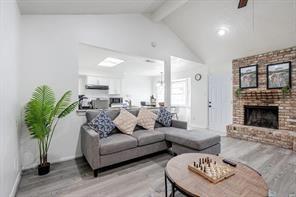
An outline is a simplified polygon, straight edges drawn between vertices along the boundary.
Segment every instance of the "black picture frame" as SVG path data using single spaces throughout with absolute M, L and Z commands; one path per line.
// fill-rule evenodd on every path
M 266 68 L 266 77 L 267 89 L 281 89 L 288 86 L 290 89 L 292 86 L 291 74 L 292 72 L 291 61 L 287 61 L 287 62 L 276 63 L 267 65 Z M 287 66 L 287 69 L 286 69 L 282 71 L 278 71 L 280 72 L 277 77 L 279 81 L 285 80 L 283 81 L 287 80 L 289 81 L 284 84 L 276 84 L 276 82 L 273 82 L 273 84 L 270 80 L 272 76 L 271 75 L 273 74 L 269 73 L 273 71 L 269 71 L 273 68 L 271 67 L 282 66 L 280 65 Z M 279 82 L 282 83 L 284 82 Z M 284 79 L 281 79 L 282 78 Z
M 258 64 L 254 64 L 256 65 L 251 65 L 243 67 L 240 67 L 239 70 L 239 85 L 240 89 L 245 89 L 258 88 Z M 243 85 L 242 80 L 242 78 L 244 74 L 244 70 L 250 69 L 254 68 L 255 68 L 255 78 L 253 78 L 257 81 L 252 83 L 254 84 L 252 85 L 248 85 L 250 86 Z

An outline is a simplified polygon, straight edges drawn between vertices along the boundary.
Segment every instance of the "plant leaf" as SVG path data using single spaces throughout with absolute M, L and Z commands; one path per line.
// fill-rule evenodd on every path
M 71 91 L 67 91 L 61 98 L 57 103 L 50 117 L 50 121 L 52 122 L 54 118 L 55 117 L 57 116 L 62 112 L 69 106 L 71 99 L 72 92 Z
M 66 116 L 72 112 L 77 106 L 78 105 L 78 101 L 74 102 L 71 104 L 63 111 L 59 114 L 58 118 L 62 118 Z

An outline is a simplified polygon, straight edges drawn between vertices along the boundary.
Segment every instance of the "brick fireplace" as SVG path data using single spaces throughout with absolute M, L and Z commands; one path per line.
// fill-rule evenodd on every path
M 227 135 L 233 137 L 253 141 L 266 143 L 276 145 L 285 148 L 296 150 L 296 47 L 289 48 L 243 58 L 233 60 L 233 124 L 227 126 Z M 291 61 L 291 81 L 292 87 L 290 93 L 283 95 L 281 89 L 267 89 L 267 65 L 277 63 L 288 62 Z M 258 65 L 258 88 L 242 89 L 240 94 L 236 96 L 236 92 L 239 87 L 239 71 L 240 67 L 245 67 L 251 65 Z

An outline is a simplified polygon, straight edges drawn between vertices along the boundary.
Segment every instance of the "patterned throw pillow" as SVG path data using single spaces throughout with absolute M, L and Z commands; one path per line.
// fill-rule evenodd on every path
M 115 128 L 115 125 L 105 111 L 101 111 L 92 121 L 88 123 L 89 126 L 97 132 L 99 133 L 100 137 L 101 138 L 105 138 L 109 136 L 114 128 Z
M 121 109 L 120 113 L 115 119 L 113 122 L 120 131 L 126 134 L 132 135 L 133 132 L 137 123 L 137 118 L 132 114 L 126 110 L 125 109 Z
M 170 127 L 171 126 L 172 118 L 172 114 L 164 108 L 160 108 L 159 112 L 158 113 L 157 121 L 166 127 Z
M 141 108 L 138 115 L 137 120 L 137 124 L 148 130 L 154 130 L 154 127 L 157 116 L 156 114 L 146 109 L 142 108 Z

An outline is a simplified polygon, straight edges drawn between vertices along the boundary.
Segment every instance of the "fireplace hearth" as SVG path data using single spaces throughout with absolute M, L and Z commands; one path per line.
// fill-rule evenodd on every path
M 244 106 L 244 123 L 245 125 L 261 127 L 269 128 L 278 129 L 278 107 L 276 106 Z

